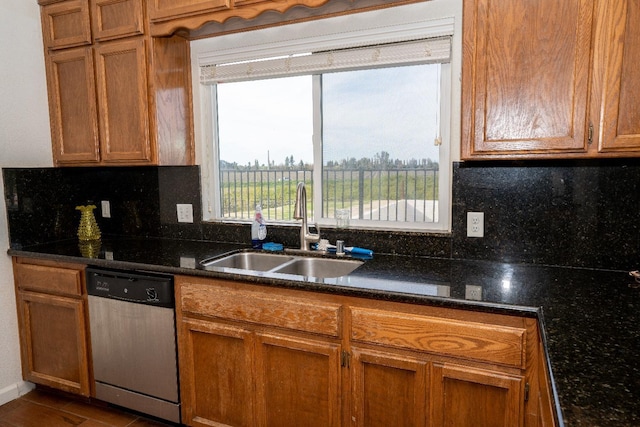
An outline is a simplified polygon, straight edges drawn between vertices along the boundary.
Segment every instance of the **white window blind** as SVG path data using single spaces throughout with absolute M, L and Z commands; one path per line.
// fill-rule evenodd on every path
M 445 63 L 450 62 L 451 52 L 451 37 L 432 38 L 398 43 L 393 43 L 363 47 L 327 51 L 250 61 L 222 64 L 200 65 L 200 81 L 204 84 L 212 84 L 256 79 L 319 73 L 325 71 L 344 71 L 367 67 L 375 67 L 392 66 L 398 64 L 410 64 Z

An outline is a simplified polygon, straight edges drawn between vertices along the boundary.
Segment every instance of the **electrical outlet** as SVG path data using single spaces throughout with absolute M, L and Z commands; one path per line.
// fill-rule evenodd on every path
M 177 204 L 177 218 L 179 223 L 193 223 L 193 209 L 192 204 Z
M 484 212 L 467 212 L 467 237 L 484 237 Z
M 196 268 L 196 259 L 193 257 L 182 257 L 181 255 L 180 260 L 180 267 L 183 268 L 189 268 L 193 269 Z
M 470 285 L 466 285 L 465 288 L 465 299 L 470 300 L 482 301 L 482 286 Z
M 110 206 L 110 202 L 107 200 L 102 200 L 101 203 L 101 209 L 102 217 L 105 218 L 111 218 Z

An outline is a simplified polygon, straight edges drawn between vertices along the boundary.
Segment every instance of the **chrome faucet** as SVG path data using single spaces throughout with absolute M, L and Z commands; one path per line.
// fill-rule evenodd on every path
M 307 203 L 306 188 L 304 182 L 300 182 L 297 187 L 296 194 L 296 200 L 293 215 L 294 219 L 301 219 L 302 221 L 300 233 L 300 249 L 308 252 L 310 243 L 319 242 L 320 238 L 320 230 L 316 223 L 315 227 L 318 233 L 310 233 L 308 228 L 307 215 Z

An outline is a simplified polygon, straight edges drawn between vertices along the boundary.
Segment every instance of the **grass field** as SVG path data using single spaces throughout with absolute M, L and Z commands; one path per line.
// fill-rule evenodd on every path
M 367 218 L 366 211 L 371 212 L 374 206 L 396 204 L 400 201 L 411 201 L 415 204 L 438 199 L 438 171 L 419 169 L 398 169 L 394 170 L 334 170 L 324 171 L 323 184 L 323 217 L 333 218 L 335 209 L 348 208 L 352 210 L 352 217 L 357 218 L 361 212 Z M 255 204 L 261 204 L 265 220 L 293 220 L 297 182 L 305 182 L 307 194 L 308 212 L 312 212 L 313 184 L 311 171 L 231 171 L 222 173 L 221 196 L 223 200 L 223 217 L 235 219 L 252 219 L 255 211 Z

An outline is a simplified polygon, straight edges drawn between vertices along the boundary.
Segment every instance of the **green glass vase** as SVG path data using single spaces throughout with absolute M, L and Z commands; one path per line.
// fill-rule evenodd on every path
M 80 241 L 88 241 L 99 240 L 101 237 L 101 233 L 95 218 L 93 211 L 97 207 L 94 205 L 87 205 L 85 206 L 76 206 L 76 210 L 80 210 L 81 214 L 80 221 L 77 232 L 77 235 Z

